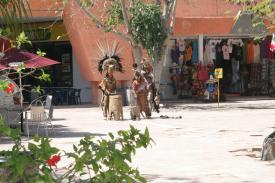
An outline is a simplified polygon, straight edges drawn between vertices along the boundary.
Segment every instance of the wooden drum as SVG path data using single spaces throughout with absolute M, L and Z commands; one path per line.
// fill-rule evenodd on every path
M 110 121 L 113 117 L 114 119 L 114 120 L 118 121 L 119 120 L 123 120 L 123 113 L 122 96 L 120 95 L 110 95 L 109 98 L 109 108 L 108 117 Z

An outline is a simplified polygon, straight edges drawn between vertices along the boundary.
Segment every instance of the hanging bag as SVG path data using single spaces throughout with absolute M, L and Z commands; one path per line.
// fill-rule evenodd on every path
M 201 67 L 201 68 L 198 73 L 198 78 L 200 81 L 204 81 L 208 80 L 208 72 L 207 67 Z

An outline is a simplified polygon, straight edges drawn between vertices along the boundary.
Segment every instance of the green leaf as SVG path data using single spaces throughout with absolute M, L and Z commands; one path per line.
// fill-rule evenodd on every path
M 42 52 L 39 48 L 36 53 L 38 56 L 44 57 L 46 54 L 45 52 Z
M 73 148 L 76 153 L 78 150 L 76 146 L 74 145 L 73 144 Z
M 112 133 L 108 133 L 108 134 L 112 140 L 114 139 L 114 135 Z
M 33 139 L 35 142 L 39 142 L 40 140 L 40 136 L 39 138 L 38 134 L 35 134 L 33 137 Z
M 28 149 L 31 151 L 36 151 L 38 148 L 35 144 L 31 143 L 28 144 Z

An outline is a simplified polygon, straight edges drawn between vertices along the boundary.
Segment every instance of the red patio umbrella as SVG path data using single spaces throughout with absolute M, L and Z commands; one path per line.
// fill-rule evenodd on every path
M 55 61 L 48 58 L 37 55 L 24 50 L 20 50 L 16 48 L 10 48 L 9 50 L 5 52 L 4 56 L 1 58 L 0 59 L 0 69 L 7 69 L 14 68 L 9 66 L 9 63 L 16 62 L 22 62 L 24 63 L 26 68 L 40 68 L 49 66 L 57 64 L 60 64 L 60 62 Z
M 7 68 L 7 67 L 3 65 L 0 64 L 0 70 L 8 69 Z

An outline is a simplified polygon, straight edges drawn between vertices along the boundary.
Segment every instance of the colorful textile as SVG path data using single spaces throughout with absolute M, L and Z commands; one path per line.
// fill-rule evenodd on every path
M 208 42 L 205 46 L 204 55 L 204 62 L 205 64 L 209 64 L 212 65 L 213 64 L 213 60 L 211 59 L 210 50 L 211 52 L 210 48 L 210 44 Z
M 192 53 L 193 51 L 191 46 L 187 46 L 189 47 L 186 47 L 185 54 L 185 61 L 187 62 L 192 60 Z
M 223 59 L 226 60 L 230 60 L 229 47 L 227 45 L 223 45 L 222 47 L 223 55 Z
M 270 49 L 271 52 L 275 52 L 275 34 L 273 34 L 271 42 Z
M 172 48 L 170 54 L 172 62 L 177 63 L 178 65 L 180 54 L 179 47 L 178 46 L 174 46 L 176 47 Z
M 245 40 L 243 48 L 243 54 L 242 63 L 245 64 L 247 63 L 247 43 Z
M 254 52 L 254 56 L 253 61 L 254 59 L 253 63 L 260 63 L 260 59 L 261 61 L 260 56 L 260 45 L 258 44 L 254 44 L 253 46 Z
M 211 40 L 209 41 L 210 49 L 210 58 L 213 60 L 217 59 L 216 58 L 216 48 L 215 48 L 217 43 L 220 43 L 222 41 L 220 40 Z
M 197 41 L 193 41 L 192 44 L 192 50 L 193 48 L 192 57 L 192 64 L 194 64 L 198 62 L 198 42 Z
M 271 48 L 271 40 L 267 39 L 263 41 L 262 45 L 264 50 L 263 54 L 263 58 L 272 59 L 274 59 L 275 58 L 274 56 L 274 52 L 272 52 L 270 48 Z
M 254 46 L 253 42 L 249 42 L 247 45 L 247 62 L 248 64 L 252 64 L 254 60 Z

